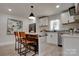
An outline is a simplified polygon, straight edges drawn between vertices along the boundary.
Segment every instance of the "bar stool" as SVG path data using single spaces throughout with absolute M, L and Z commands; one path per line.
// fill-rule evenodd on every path
M 31 51 L 33 51 L 35 53 L 31 56 L 34 56 L 36 54 L 38 47 L 37 49 L 37 45 L 35 39 L 36 38 L 31 38 L 33 37 L 28 34 L 25 34 L 25 32 L 19 32 L 20 36 L 20 48 L 23 46 L 21 45 L 23 45 L 25 49 L 23 51 L 23 49 L 19 49 L 20 53 L 20 55 L 24 55 L 27 56 L 25 55 Z M 34 49 L 31 49 L 32 46 Z
M 15 38 L 15 50 L 18 50 L 19 48 L 19 43 L 18 45 L 19 36 L 20 38 L 19 32 L 14 32 Z
M 26 36 L 25 32 L 19 32 L 20 38 L 20 47 L 19 51 L 20 53 L 18 54 L 23 55 L 25 55 L 25 57 L 27 53 L 30 52 L 28 47 L 30 46 L 27 44 L 32 43 L 34 42 L 32 41 L 28 41 Z M 24 48 L 22 48 L 23 45 Z
M 29 46 L 35 48 L 33 49 L 29 48 L 29 50 L 34 52 L 34 54 L 32 56 L 36 55 L 38 52 L 38 40 L 37 35 L 29 35 L 28 38 L 29 41 L 33 41 L 35 43 L 28 43 Z

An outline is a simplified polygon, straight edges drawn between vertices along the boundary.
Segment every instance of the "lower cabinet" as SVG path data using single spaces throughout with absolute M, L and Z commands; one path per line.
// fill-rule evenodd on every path
M 47 43 L 55 44 L 58 45 L 58 33 L 56 32 L 48 32 L 47 35 L 48 35 L 47 38 Z
M 39 42 L 38 40 L 39 48 L 39 56 L 43 56 L 45 54 L 45 50 L 47 46 L 47 39 L 46 41 L 47 37 L 48 36 L 43 35 L 46 33 L 43 32 L 38 34 L 42 36 L 40 38 L 38 35 Z
M 63 56 L 79 56 L 79 35 L 73 35 L 75 34 L 71 35 L 66 35 L 68 34 L 62 36 L 63 42 Z

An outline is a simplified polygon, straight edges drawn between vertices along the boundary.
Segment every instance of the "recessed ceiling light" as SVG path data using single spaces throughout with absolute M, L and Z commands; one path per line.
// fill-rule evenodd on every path
M 56 4 L 56 8 L 59 8 L 61 6 L 57 5 Z
M 8 9 L 8 11 L 12 11 L 12 9 Z

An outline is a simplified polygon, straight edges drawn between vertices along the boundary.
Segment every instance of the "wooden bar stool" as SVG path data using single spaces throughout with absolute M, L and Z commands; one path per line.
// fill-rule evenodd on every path
M 20 50 L 19 48 L 20 53 L 18 54 L 22 55 L 26 55 L 29 51 L 28 50 L 28 43 L 33 43 L 33 41 L 28 41 L 26 36 L 25 32 L 19 32 L 20 38 L 19 42 L 20 40 Z M 24 48 L 22 50 L 22 45 Z
M 20 47 L 21 48 L 23 44 L 23 47 L 24 45 L 25 50 L 21 49 L 19 49 L 20 53 L 21 51 L 20 55 L 25 55 L 31 51 L 33 51 L 35 53 L 31 56 L 34 56 L 36 53 L 38 48 L 37 47 L 37 41 L 36 43 L 37 39 L 34 39 L 37 38 L 35 34 L 35 37 L 34 36 L 33 34 L 32 36 L 29 34 L 25 34 L 25 32 L 19 32 L 20 36 L 20 44 L 21 42 Z M 32 48 L 34 49 L 31 49 Z
M 29 41 L 33 41 L 35 43 L 28 43 L 29 47 L 30 46 L 29 50 L 34 52 L 34 54 L 32 56 L 36 55 L 38 52 L 38 39 L 37 35 L 29 35 L 28 38 Z M 34 49 L 31 49 L 32 46 Z

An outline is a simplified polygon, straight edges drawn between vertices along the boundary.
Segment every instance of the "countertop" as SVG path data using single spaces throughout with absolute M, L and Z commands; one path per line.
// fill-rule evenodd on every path
M 78 37 L 79 39 L 79 33 L 72 33 L 74 34 L 68 33 L 70 34 L 63 34 L 60 36 L 65 37 L 76 37 L 77 38 Z

